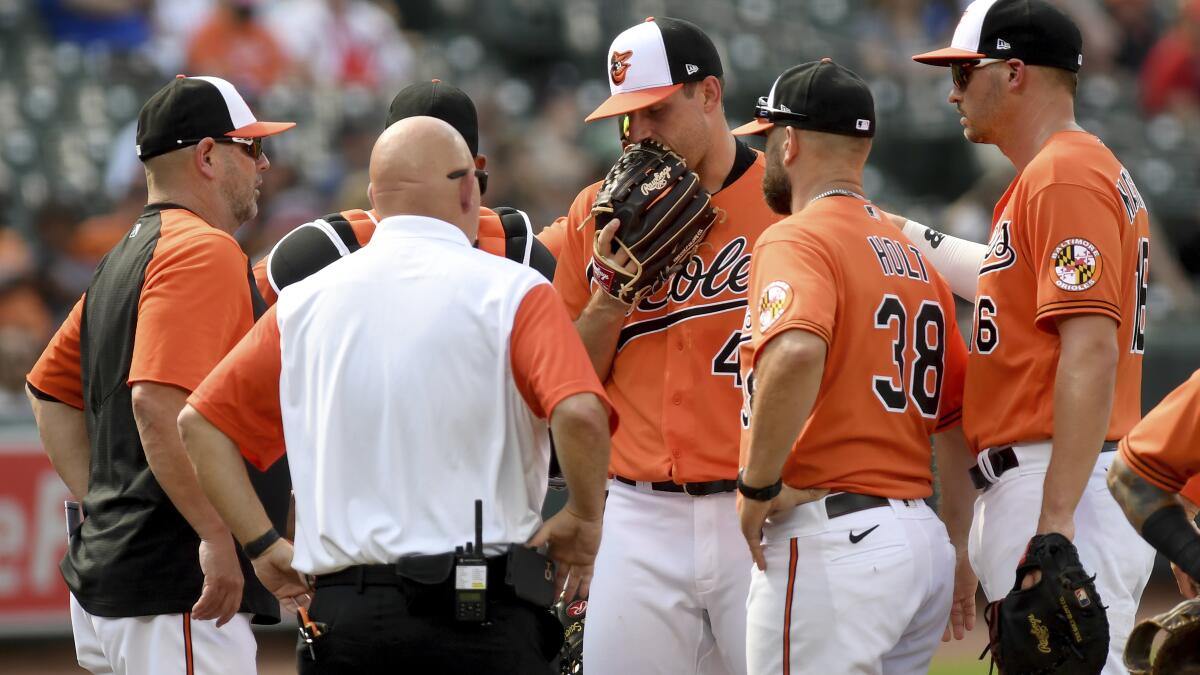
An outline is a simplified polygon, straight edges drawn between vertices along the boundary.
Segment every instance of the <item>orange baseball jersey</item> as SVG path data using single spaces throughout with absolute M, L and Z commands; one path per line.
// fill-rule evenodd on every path
M 263 257 L 253 268 L 255 280 L 260 293 L 270 306 L 279 298 L 275 287 L 282 288 L 317 271 L 329 263 L 366 245 L 373 236 L 378 219 L 374 211 L 350 209 L 301 226 L 286 235 L 267 256 Z M 533 230 L 517 227 L 521 231 L 508 232 L 499 212 L 481 206 L 478 236 L 478 248 L 492 254 L 525 263 L 541 272 L 549 279 L 553 279 L 555 250 L 545 245 L 543 239 L 556 242 L 560 228 L 546 227 L 536 237 L 536 241 L 530 241 L 525 233 Z M 506 209 L 519 217 L 528 228 L 528 220 L 523 213 L 513 209 Z M 288 247 L 287 253 L 277 256 L 283 245 Z
M 749 449 L 755 361 L 772 338 L 792 329 L 804 330 L 820 336 L 828 345 L 823 377 L 813 408 L 783 467 L 783 480 L 794 488 L 823 488 L 902 499 L 923 498 L 932 494 L 930 435 L 960 423 L 967 348 L 956 326 L 953 296 L 947 284 L 876 206 L 852 196 L 822 197 L 769 229 L 755 246 L 744 329 L 753 337 L 741 346 L 740 360 L 745 392 L 742 416 L 742 457 Z
M 1161 489 L 1171 492 L 1181 492 L 1194 503 L 1200 504 L 1200 430 L 1200 369 L 1184 383 L 1173 391 L 1138 423 L 1120 443 L 1120 453 L 1126 464 L 1142 478 Z
M 995 208 L 990 248 L 980 267 L 964 406 L 964 431 L 975 452 L 991 447 L 1053 438 L 1054 388 L 1060 346 L 1055 319 L 1078 314 L 1099 314 L 1117 321 L 1119 357 L 1112 411 L 1106 438 L 1113 441 L 1125 435 L 1139 419 L 1142 358 L 1145 331 L 1149 241 L 1148 217 L 1144 203 L 1128 172 L 1098 138 L 1085 132 L 1062 132 L 1054 134 L 1031 163 L 1016 177 Z
M 128 384 L 144 381 L 173 385 L 191 392 L 255 322 L 247 279 L 248 260 L 232 236 L 211 226 L 187 210 L 169 206 L 159 211 L 160 234 L 146 269 L 137 311 L 137 326 Z M 83 408 L 80 353 L 80 332 L 84 301 L 80 298 L 26 379 L 37 389 L 75 408 Z M 197 330 L 197 321 L 203 321 L 204 330 Z
M 640 301 L 621 329 L 611 371 L 604 385 L 622 421 L 613 438 L 610 471 L 616 475 L 643 481 L 699 482 L 737 477 L 738 412 L 741 396 L 737 356 L 746 301 L 752 248 L 760 233 L 778 217 L 766 207 L 760 190 L 765 160 L 739 141 L 740 175 L 714 195 L 713 203 L 723 214 L 690 262 L 664 288 Z M 579 194 L 571 207 L 554 283 L 573 319 L 578 317 L 598 286 L 593 284 L 591 263 L 596 224 L 588 214 L 601 183 L 597 182 Z

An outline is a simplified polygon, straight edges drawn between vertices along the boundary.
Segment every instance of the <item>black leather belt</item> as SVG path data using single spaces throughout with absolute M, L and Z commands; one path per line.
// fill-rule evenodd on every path
M 988 453 L 987 460 L 991 466 L 994 475 L 997 479 L 1004 473 L 1018 466 L 1019 464 L 1015 451 L 1012 446 L 1000 447 L 983 451 Z M 975 489 L 986 490 L 993 484 L 984 474 L 979 465 L 969 468 L 969 474 Z M 1117 451 L 1118 441 L 1107 441 L 1102 446 L 1101 453 Z
M 825 506 L 828 518 L 831 519 L 865 510 L 889 505 L 889 500 L 882 497 L 852 493 L 841 492 L 829 495 L 825 500 Z
M 704 482 L 695 482 L 679 484 L 672 481 L 660 481 L 650 483 L 651 490 L 675 493 L 683 493 L 693 496 L 705 496 L 735 491 L 737 486 L 736 480 L 716 480 Z M 614 474 L 614 480 L 629 485 L 637 486 L 638 481 Z

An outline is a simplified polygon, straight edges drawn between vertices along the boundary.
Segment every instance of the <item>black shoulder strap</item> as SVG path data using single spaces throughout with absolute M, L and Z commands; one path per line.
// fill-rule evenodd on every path
M 552 254 L 534 235 L 528 215 L 516 208 L 500 206 L 493 209 L 500 218 L 505 234 L 505 254 L 508 259 L 533 268 L 549 280 L 553 281 L 556 263 Z
M 361 248 L 350 221 L 341 213 L 333 213 L 320 218 L 331 226 L 350 252 L 353 252 Z
M 267 267 L 268 279 L 277 294 L 288 286 L 309 276 L 342 257 L 361 248 L 349 221 L 340 214 L 332 214 L 296 228 L 284 236 L 270 252 Z

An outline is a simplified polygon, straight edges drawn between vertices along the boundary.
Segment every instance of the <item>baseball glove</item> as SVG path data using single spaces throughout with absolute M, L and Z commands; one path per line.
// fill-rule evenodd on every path
M 688 261 L 718 218 L 718 212 L 711 204 L 711 196 L 701 187 L 699 177 L 687 167 L 683 158 L 659 143 L 648 140 L 629 146 L 607 175 L 592 205 L 591 216 L 598 223 L 593 259 L 595 281 L 606 291 L 626 304 L 635 305 L 645 296 L 657 290 Z M 621 222 L 609 251 L 600 249 L 598 232 L 613 217 Z M 610 257 L 622 250 L 627 253 L 635 268 L 631 274 Z
M 560 675 L 582 675 L 583 636 L 587 605 L 587 600 L 576 600 L 570 603 L 560 602 L 552 608 L 564 627 L 565 638 L 560 654 L 552 665 L 551 672 Z
M 1059 533 L 1033 536 L 1017 569 L 1015 586 L 1006 597 L 988 605 L 986 613 L 992 658 L 1005 675 L 1094 675 L 1100 672 L 1106 661 L 1109 642 L 1108 616 L 1094 585 L 1094 577 L 1086 574 L 1073 544 Z M 1022 590 L 1021 583 L 1026 574 L 1040 569 L 1041 580 L 1030 588 Z
M 1124 663 L 1133 675 L 1200 675 L 1200 598 L 1182 602 L 1170 611 L 1140 622 L 1131 633 L 1124 652 Z M 1160 633 L 1164 636 L 1151 659 L 1151 649 Z

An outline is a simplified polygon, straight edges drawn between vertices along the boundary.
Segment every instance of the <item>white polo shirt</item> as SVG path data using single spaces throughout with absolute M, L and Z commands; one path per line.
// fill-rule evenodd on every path
M 296 499 L 295 569 L 308 574 L 326 574 L 354 564 L 389 563 L 405 555 L 445 553 L 473 539 L 475 499 L 483 499 L 483 538 L 489 552 L 529 539 L 539 526 L 549 460 L 548 415 L 560 400 L 585 391 L 607 400 L 577 334 L 552 287 L 535 270 L 475 249 L 457 227 L 428 217 L 402 216 L 383 219 L 369 245 L 284 290 L 275 306 L 192 395 L 188 402 L 232 438 L 251 461 L 263 468 L 278 458 L 285 440 Z

